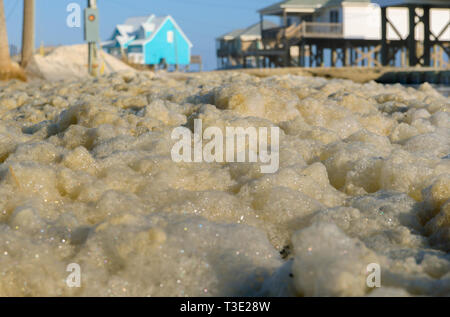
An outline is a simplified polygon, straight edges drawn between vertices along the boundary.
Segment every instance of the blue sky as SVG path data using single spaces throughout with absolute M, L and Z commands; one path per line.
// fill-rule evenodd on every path
M 216 68 L 215 47 L 215 38 L 231 30 L 248 26 L 260 20 L 256 10 L 277 2 L 277 0 L 97 0 L 100 13 L 101 35 L 103 40 L 107 39 L 112 33 L 115 25 L 123 23 L 126 18 L 132 16 L 140 16 L 153 13 L 157 15 L 172 15 L 193 43 L 193 54 L 203 55 L 205 69 L 210 70 Z M 46 45 L 58 45 L 83 43 L 83 28 L 69 28 L 66 24 L 67 13 L 66 8 L 68 4 L 73 2 L 80 4 L 83 9 L 86 5 L 88 0 L 36 0 L 36 43 L 37 47 L 42 41 Z M 4 0 L 9 39 L 10 43 L 20 47 L 21 40 L 22 8 L 23 0 Z

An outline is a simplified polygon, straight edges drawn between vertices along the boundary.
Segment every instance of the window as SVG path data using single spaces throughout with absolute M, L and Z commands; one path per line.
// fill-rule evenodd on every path
M 140 46 L 129 46 L 128 48 L 128 52 L 131 53 L 142 53 L 142 47 Z
M 312 15 L 305 15 L 307 16 L 303 16 L 302 21 L 308 22 L 312 22 L 313 18 Z
M 337 10 L 334 10 L 330 11 L 330 22 L 333 23 L 338 23 L 339 21 L 339 12 Z
M 174 39 L 174 32 L 172 31 L 168 31 L 167 34 L 167 42 L 169 43 L 173 43 Z

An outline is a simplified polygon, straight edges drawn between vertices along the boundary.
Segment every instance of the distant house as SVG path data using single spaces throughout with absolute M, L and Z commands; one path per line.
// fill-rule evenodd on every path
M 263 48 L 262 41 L 261 30 L 277 27 L 275 23 L 268 21 L 264 21 L 262 28 L 260 22 L 243 29 L 237 29 L 223 35 L 216 39 L 217 53 L 219 64 L 219 68 L 250 67 L 257 67 L 258 61 L 252 56 L 248 56 L 252 53 Z
M 292 35 L 297 37 L 310 35 L 316 37 L 339 37 L 347 39 L 381 39 L 381 14 L 380 3 L 388 3 L 403 2 L 400 0 L 285 0 L 259 10 L 261 17 L 266 16 L 276 16 L 280 18 L 280 26 L 285 28 L 289 27 L 293 30 Z M 397 28 L 388 27 L 388 39 L 399 39 L 399 34 L 404 38 L 408 33 L 407 18 L 408 20 L 408 10 L 405 8 L 391 8 L 388 13 L 388 18 Z M 446 9 L 434 9 L 431 14 L 431 28 L 437 33 L 445 27 L 449 22 L 450 12 Z M 448 28 L 442 38 L 450 39 L 450 28 Z M 433 0 L 440 2 L 445 2 L 450 0 Z M 423 3 L 429 0 L 416 0 Z M 297 33 L 293 28 L 297 25 Z M 302 23 L 304 23 L 304 27 L 300 28 Z
M 154 15 L 144 17 L 133 17 L 126 20 L 124 24 L 120 24 L 116 26 L 112 35 L 107 42 L 102 44 L 104 50 L 117 57 L 126 56 L 130 62 L 138 64 L 149 65 L 154 65 L 164 63 L 168 65 L 189 65 L 191 57 L 191 49 L 193 45 L 179 26 L 171 16 L 158 17 Z
M 448 55 L 448 43 L 450 39 L 450 0 L 285 0 L 258 10 L 262 21 L 267 18 L 278 18 L 280 22 L 277 27 L 262 30 L 263 50 L 256 52 L 256 56 L 264 56 L 263 65 L 276 66 L 325 66 L 325 58 L 330 60 L 328 65 L 361 66 L 388 64 L 395 65 L 397 59 L 401 59 L 401 65 L 406 65 L 406 57 L 410 55 L 408 65 L 430 64 L 431 49 L 433 49 L 434 63 L 444 60 L 444 55 Z M 427 30 L 431 35 L 427 42 L 432 42 L 425 54 L 418 53 L 425 42 L 425 24 L 429 25 Z M 410 40 L 418 41 L 419 48 L 414 49 L 412 44 L 405 45 Z M 389 3 L 389 8 L 383 7 L 383 3 Z M 410 54 L 409 51 L 417 51 Z M 381 60 L 378 56 L 384 56 Z

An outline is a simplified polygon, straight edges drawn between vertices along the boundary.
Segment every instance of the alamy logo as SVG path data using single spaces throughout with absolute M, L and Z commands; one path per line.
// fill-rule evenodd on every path
M 208 127 L 203 131 L 201 119 L 194 119 L 194 134 L 187 127 L 177 127 L 172 132 L 172 140 L 178 140 L 173 147 L 171 151 L 172 160 L 176 162 L 196 163 L 205 162 L 210 163 L 215 162 L 219 163 L 228 162 L 239 162 L 262 163 L 261 168 L 261 173 L 274 173 L 278 171 L 279 167 L 279 127 L 270 127 L 270 143 L 268 139 L 268 127 L 259 127 L 258 129 L 254 127 L 226 127 L 224 136 L 222 129 L 215 127 Z M 204 146 L 202 141 L 209 141 Z
M 77 287 L 77 288 L 81 287 L 81 269 L 79 264 L 75 263 L 72 263 L 67 266 L 66 270 L 67 272 L 71 272 L 66 279 L 66 285 L 71 288 Z
M 80 28 L 81 26 L 81 8 L 79 4 L 75 3 L 69 3 L 66 8 L 66 11 L 70 13 L 67 17 L 66 22 L 67 26 L 71 28 Z
M 366 279 L 366 283 L 367 287 L 372 288 L 380 288 L 381 286 L 381 269 L 379 264 L 375 263 L 372 263 L 368 265 L 366 270 L 367 270 L 368 275 Z

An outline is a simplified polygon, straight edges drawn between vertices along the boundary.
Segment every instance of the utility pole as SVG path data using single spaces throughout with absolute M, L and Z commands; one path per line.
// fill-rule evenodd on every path
M 99 24 L 97 4 L 97 0 L 88 0 L 88 7 L 85 11 L 85 39 L 88 43 L 88 64 L 89 74 L 93 76 L 97 76 L 97 48 L 100 36 L 99 35 Z
M 25 69 L 28 64 L 34 53 L 35 43 L 35 0 L 24 0 L 23 19 L 22 47 L 21 67 Z
M 20 67 L 16 67 L 12 62 L 10 56 L 10 52 L 9 47 L 7 30 L 5 13 L 3 0 L 0 0 L 0 80 L 7 80 L 15 78 L 26 82 L 26 75 Z
M 0 72 L 5 72 L 9 68 L 11 63 L 10 56 L 9 44 L 8 39 L 8 35 L 6 27 L 6 20 L 3 0 L 0 0 Z

